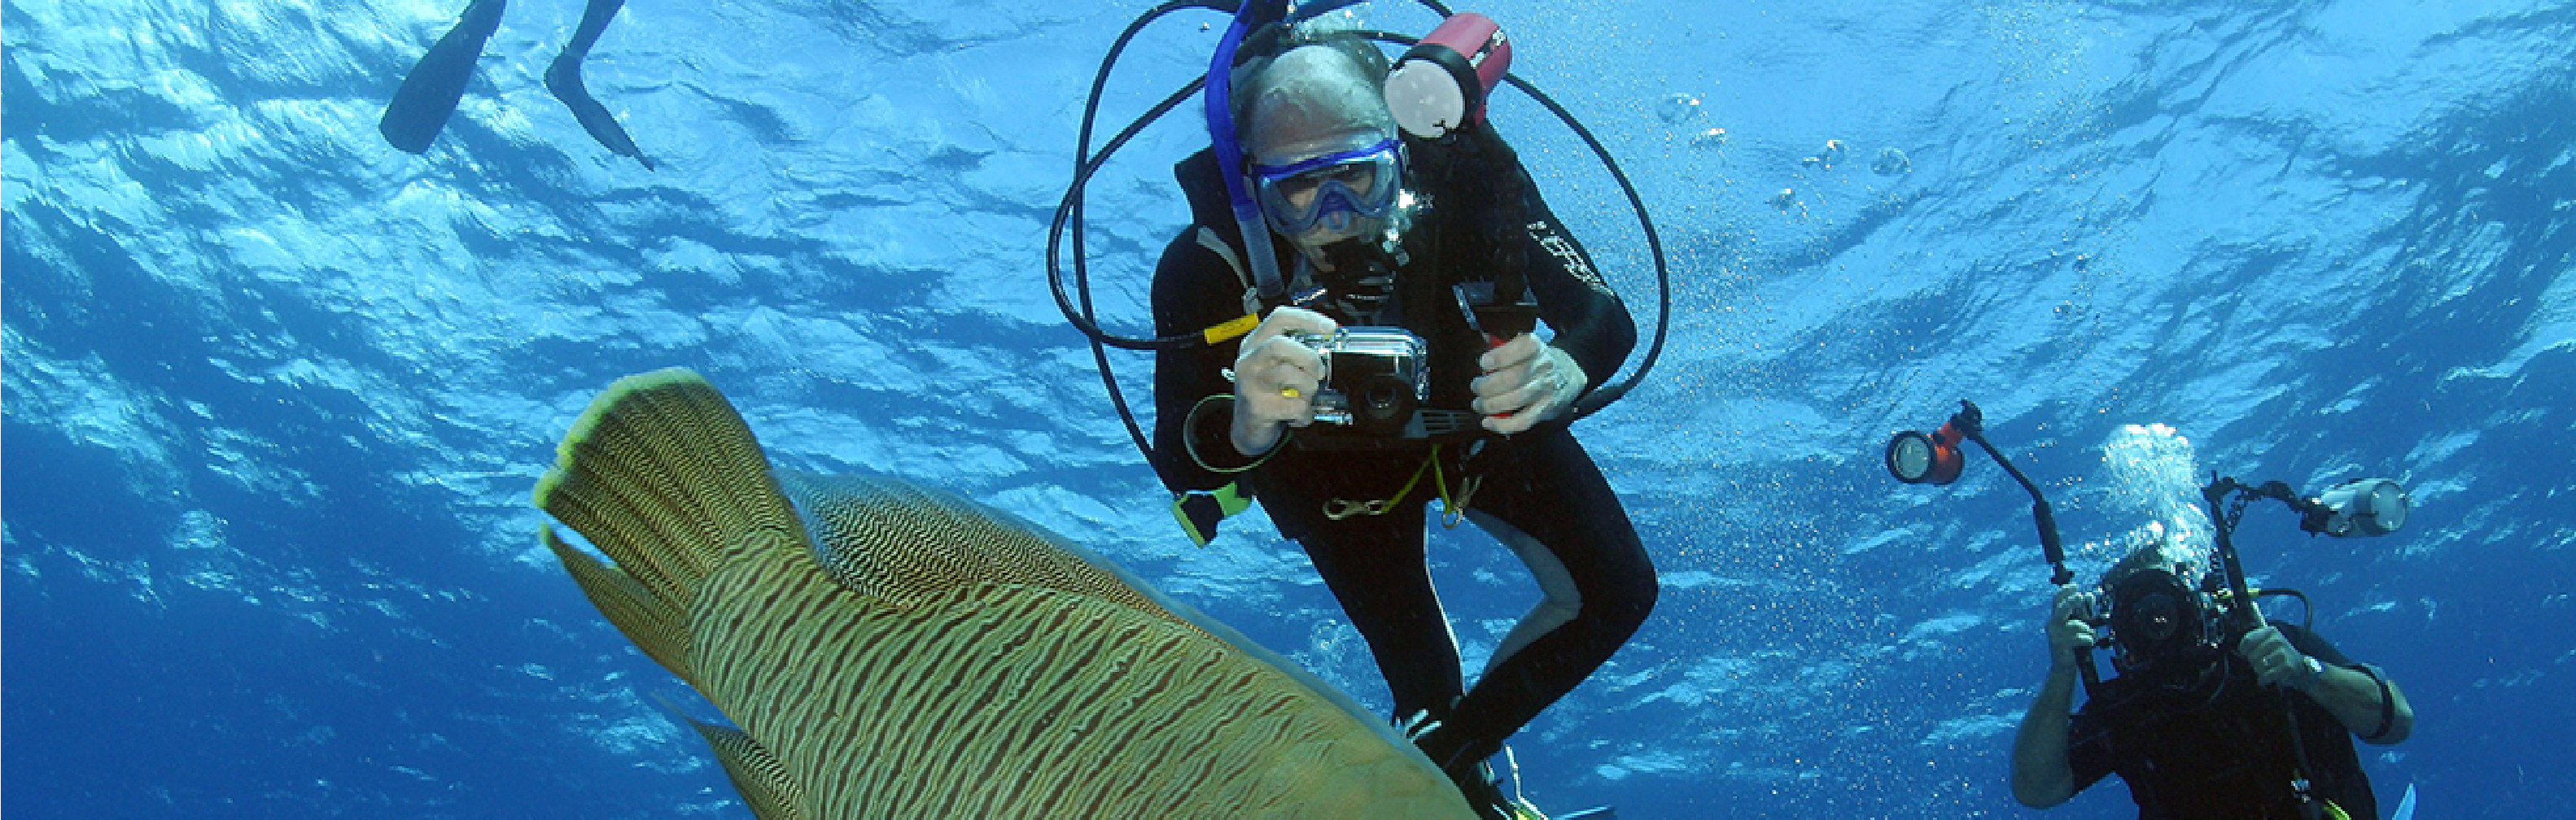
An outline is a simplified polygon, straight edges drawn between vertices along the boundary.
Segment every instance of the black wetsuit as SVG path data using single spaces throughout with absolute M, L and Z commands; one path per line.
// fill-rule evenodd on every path
M 1160 353 L 1156 361 L 1155 467 L 1171 491 L 1208 490 L 1242 478 L 1286 538 L 1298 540 L 1369 645 L 1389 684 L 1398 716 L 1429 709 L 1444 725 L 1417 741 L 1454 773 L 1498 751 L 1503 740 L 1587 677 L 1641 625 L 1657 593 L 1655 573 L 1616 495 L 1561 420 L 1508 437 L 1476 432 L 1441 444 L 1441 481 L 1427 475 L 1384 514 L 1331 519 L 1324 512 L 1327 501 L 1391 499 L 1421 469 L 1433 445 L 1419 440 L 1396 444 L 1314 426 L 1290 432 L 1268 459 L 1246 473 L 1215 472 L 1247 463 L 1230 444 L 1230 400 L 1201 401 L 1233 390 L 1223 373 L 1237 358 L 1237 342 Z M 1430 201 L 1404 235 L 1403 253 L 1372 256 L 1395 268 L 1391 281 L 1374 285 L 1319 273 L 1328 296 L 1310 305 L 1346 326 L 1402 326 L 1424 339 L 1429 351 L 1429 407 L 1467 411 L 1485 342 L 1467 323 L 1449 287 L 1457 282 L 1482 281 L 1510 265 L 1522 273 L 1557 346 L 1575 358 L 1594 388 L 1614 372 L 1634 343 L 1634 326 L 1624 307 L 1541 200 L 1517 160 L 1489 128 L 1477 128 L 1450 145 L 1408 142 L 1408 186 Z M 1519 542 L 1542 584 L 1580 597 L 1571 617 L 1499 661 L 1462 697 L 1460 659 L 1428 577 L 1425 555 L 1425 501 L 1461 489 L 1461 456 L 1475 439 L 1488 451 L 1472 460 L 1481 480 L 1467 505 L 1507 543 Z M 1250 276 L 1207 244 L 1220 243 L 1235 260 L 1243 253 L 1211 152 L 1201 151 L 1175 168 L 1197 220 L 1163 252 L 1151 295 L 1158 334 L 1192 333 L 1245 314 Z M 1293 244 L 1273 233 L 1283 278 L 1299 270 Z
M 2069 759 L 2078 792 L 2116 771 L 2129 786 L 2141 818 L 2302 818 L 2290 785 L 2298 754 L 2290 745 L 2282 698 L 2291 703 L 2309 768 L 2312 795 L 2335 803 L 2357 820 L 2377 817 L 2375 800 L 2351 742 L 2352 731 L 2303 692 L 2259 685 L 2249 664 L 2231 652 L 2215 655 L 2216 669 L 2188 685 L 2158 686 L 2148 674 L 2132 674 L 2101 683 L 2100 695 L 2077 712 L 2070 727 Z M 2272 623 L 2297 650 L 2325 664 L 2361 669 L 2322 638 L 2300 627 L 2276 621 Z

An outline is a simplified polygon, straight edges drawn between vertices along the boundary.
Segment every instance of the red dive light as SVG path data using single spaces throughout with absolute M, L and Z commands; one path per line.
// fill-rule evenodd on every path
M 1946 423 L 1933 434 L 1927 435 L 1918 431 L 1905 431 L 1896 434 L 1887 445 L 1885 463 L 1892 476 L 1903 483 L 1945 486 L 1956 480 L 1964 466 L 1964 458 L 1958 446 L 1964 435 L 1955 423 Z
M 1453 14 L 1401 57 L 1384 82 L 1384 98 L 1402 129 L 1419 138 L 1436 138 L 1480 120 L 1488 93 L 1505 79 L 1512 51 L 1497 22 L 1481 14 L 1468 12 Z

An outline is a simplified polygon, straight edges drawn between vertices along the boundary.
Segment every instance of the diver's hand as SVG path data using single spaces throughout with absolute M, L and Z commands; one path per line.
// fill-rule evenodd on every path
M 2054 669 L 2073 670 L 2082 652 L 2096 646 L 2096 633 L 2088 619 L 2092 614 L 2093 596 L 2082 587 L 2072 584 L 2059 586 L 2052 604 L 2052 613 L 2046 629 Z
M 1478 361 L 1485 374 L 1470 383 L 1475 395 L 1473 410 L 1486 415 L 1481 424 L 1488 429 L 1505 435 L 1520 432 L 1563 413 L 1589 381 L 1583 371 L 1569 354 L 1542 341 L 1534 334 L 1523 334 L 1483 354 Z
M 1298 340 L 1295 335 L 1328 335 L 1338 330 L 1337 322 L 1319 313 L 1295 307 L 1276 308 L 1243 341 L 1231 374 L 1236 396 L 1232 437 L 1237 450 L 1247 457 L 1269 452 L 1283 433 L 1282 425 L 1300 427 L 1313 423 L 1315 395 L 1325 375 L 1323 358 L 1311 347 Z
M 2319 661 L 2300 652 L 2273 626 L 2267 624 L 2246 634 L 2237 644 L 2237 652 L 2252 665 L 2259 681 L 2266 685 L 2279 685 L 2304 691 L 2314 686 L 2323 673 L 2323 666 Z

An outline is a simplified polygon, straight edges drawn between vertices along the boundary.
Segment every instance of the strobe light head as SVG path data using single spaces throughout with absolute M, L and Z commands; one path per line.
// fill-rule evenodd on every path
M 1958 446 L 1963 435 L 1954 424 L 1946 424 L 1932 435 L 1913 430 L 1897 433 L 1888 443 L 1885 454 L 1885 463 L 1892 476 L 1903 483 L 1945 486 L 1955 481 L 1960 474 L 1965 460 Z
M 1510 43 L 1494 20 L 1471 11 L 1450 16 L 1403 55 L 1385 79 L 1383 89 L 1386 102 L 1402 129 L 1418 138 L 1435 139 L 1481 120 L 1490 91 L 1505 80 L 1511 59 Z
M 2326 490 L 2313 500 L 2302 521 L 2302 530 L 2334 537 L 2374 537 L 2396 532 L 2404 525 L 2412 499 L 2399 484 L 2389 479 L 2369 478 L 2345 483 Z

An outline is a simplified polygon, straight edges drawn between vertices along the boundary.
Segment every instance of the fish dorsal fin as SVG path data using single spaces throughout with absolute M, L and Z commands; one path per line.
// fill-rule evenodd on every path
M 1138 591 L 1131 577 L 1084 557 L 1080 550 L 1029 525 L 963 499 L 896 480 L 860 475 L 818 475 L 781 473 L 781 482 L 815 534 L 820 562 L 846 585 L 898 607 L 977 584 L 1029 585 L 1100 598 L 1181 623 L 1190 623 Z

